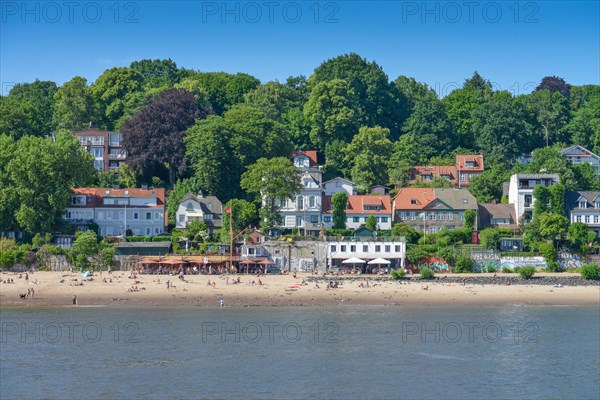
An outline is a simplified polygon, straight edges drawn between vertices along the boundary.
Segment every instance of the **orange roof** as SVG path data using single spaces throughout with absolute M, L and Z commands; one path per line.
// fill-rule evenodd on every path
M 417 210 L 425 208 L 429 204 L 436 199 L 434 189 L 430 188 L 401 188 L 394 198 L 394 210 L 408 210 L 412 209 Z
M 462 171 L 483 171 L 484 169 L 483 159 L 483 155 L 456 155 L 456 167 Z M 467 162 L 475 162 L 475 167 L 470 168 L 465 166 Z
M 440 177 L 444 175 L 450 175 L 450 181 L 455 181 L 458 175 L 456 166 L 416 166 L 411 169 L 411 179 L 408 183 L 414 183 L 418 177 L 422 177 L 427 175 L 431 175 L 433 179 L 433 177 Z
M 392 214 L 390 196 L 388 195 L 353 195 L 348 197 L 348 205 L 346 210 L 346 214 Z M 370 209 L 364 209 L 367 205 Z M 374 207 L 380 207 L 379 211 Z
M 294 158 L 300 155 L 304 155 L 308 157 L 311 161 L 310 162 L 310 166 L 313 167 L 318 165 L 317 158 L 317 154 L 316 150 L 295 150 L 294 152 L 293 150 L 291 157 Z

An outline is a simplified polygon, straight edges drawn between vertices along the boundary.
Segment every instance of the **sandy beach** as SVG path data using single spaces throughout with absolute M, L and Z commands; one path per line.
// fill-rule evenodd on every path
M 77 306 L 141 306 L 148 307 L 193 306 L 218 307 L 222 298 L 226 307 L 277 306 L 385 305 L 396 306 L 436 306 L 451 305 L 480 306 L 520 304 L 525 305 L 591 305 L 600 306 L 600 285 L 578 286 L 563 285 L 562 287 L 530 284 L 520 279 L 516 274 L 502 274 L 502 277 L 514 275 L 513 284 L 483 284 L 476 282 L 476 277 L 488 274 L 453 275 L 467 281 L 464 283 L 414 280 L 401 283 L 390 280 L 378 280 L 376 276 L 365 276 L 350 281 L 345 278 L 326 277 L 316 283 L 310 274 L 265 276 L 231 275 L 227 276 L 185 275 L 185 282 L 176 276 L 160 275 L 140 275 L 132 279 L 128 272 L 116 271 L 110 275 L 106 272 L 98 273 L 90 280 L 78 273 L 58 272 L 37 272 L 29 274 L 27 282 L 24 274 L 0 272 L 0 279 L 4 282 L 11 278 L 15 283 L 0 283 L 0 306 L 42 307 L 47 306 L 73 306 L 73 296 L 77 297 Z M 339 288 L 328 289 L 326 283 L 330 280 L 340 280 Z M 35 293 L 22 299 L 32 288 Z M 576 274 L 558 274 L 559 278 Z M 167 288 L 167 281 L 172 282 L 172 287 Z M 241 282 L 233 285 L 238 276 Z M 537 274 L 541 276 L 552 274 Z

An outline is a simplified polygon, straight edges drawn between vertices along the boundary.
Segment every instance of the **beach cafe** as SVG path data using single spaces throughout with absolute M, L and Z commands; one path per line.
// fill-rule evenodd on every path
M 184 273 L 189 274 L 215 274 L 227 272 L 230 259 L 228 255 L 206 255 L 204 256 L 187 256 L 165 257 L 141 257 L 136 261 L 137 271 L 141 273 L 154 274 L 163 274 L 176 273 L 183 269 Z M 264 257 L 243 259 L 239 256 L 231 256 L 232 267 L 228 272 L 251 273 L 266 273 L 274 262 Z
M 379 273 L 391 269 L 405 268 L 406 248 L 406 244 L 403 238 L 371 238 L 367 239 L 359 238 L 352 238 L 351 240 L 341 241 L 328 241 L 327 252 L 327 263 L 329 271 L 338 271 L 346 273 Z

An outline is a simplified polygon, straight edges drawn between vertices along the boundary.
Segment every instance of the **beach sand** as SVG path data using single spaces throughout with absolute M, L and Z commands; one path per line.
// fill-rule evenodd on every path
M 387 305 L 392 306 L 448 306 L 537 305 L 589 305 L 600 306 L 600 285 L 560 287 L 526 284 L 514 273 L 514 281 L 519 284 L 509 285 L 468 283 L 469 275 L 458 275 L 467 278 L 466 284 L 419 281 L 411 281 L 401 284 L 395 281 L 376 281 L 374 276 L 361 276 L 369 282 L 369 288 L 359 287 L 361 281 L 344 281 L 340 288 L 327 290 L 325 281 L 319 282 L 319 289 L 313 281 L 303 286 L 301 281 L 310 279 L 311 274 L 301 274 L 296 278 L 290 275 L 261 276 L 262 285 L 249 285 L 251 281 L 259 282 L 257 276 L 237 275 L 223 276 L 211 275 L 185 275 L 185 283 L 176 276 L 160 275 L 142 275 L 137 277 L 138 283 L 128 277 L 128 272 L 117 271 L 108 276 L 108 272 L 97 273 L 90 282 L 77 273 L 59 272 L 36 272 L 30 275 L 27 283 L 24 275 L 19 279 L 19 274 L 0 272 L 0 280 L 14 279 L 14 284 L 0 283 L 0 306 L 42 307 L 47 306 L 73 306 L 73 296 L 77 297 L 78 306 L 141 306 L 145 307 L 194 306 L 218 307 L 222 298 L 226 307 L 277 306 Z M 29 288 L 35 290 L 34 298 L 21 299 L 20 294 L 27 293 Z M 128 290 L 136 285 L 140 291 L 135 293 Z M 230 284 L 239 276 L 241 284 Z M 174 286 L 168 289 L 166 283 L 169 279 Z M 112 279 L 113 283 L 103 283 L 104 278 Z M 208 280 L 215 283 L 215 287 L 207 285 Z M 335 280 L 336 276 L 325 278 Z M 570 274 L 558 274 L 565 277 Z

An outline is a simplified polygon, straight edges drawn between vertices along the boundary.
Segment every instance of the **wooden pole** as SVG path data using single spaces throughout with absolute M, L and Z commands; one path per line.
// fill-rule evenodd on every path
M 229 228 L 230 234 L 230 255 L 229 266 L 230 272 L 233 268 L 232 260 L 233 246 L 233 239 L 232 218 L 233 214 L 232 205 L 232 199 L 230 199 L 229 214 L 230 224 Z

